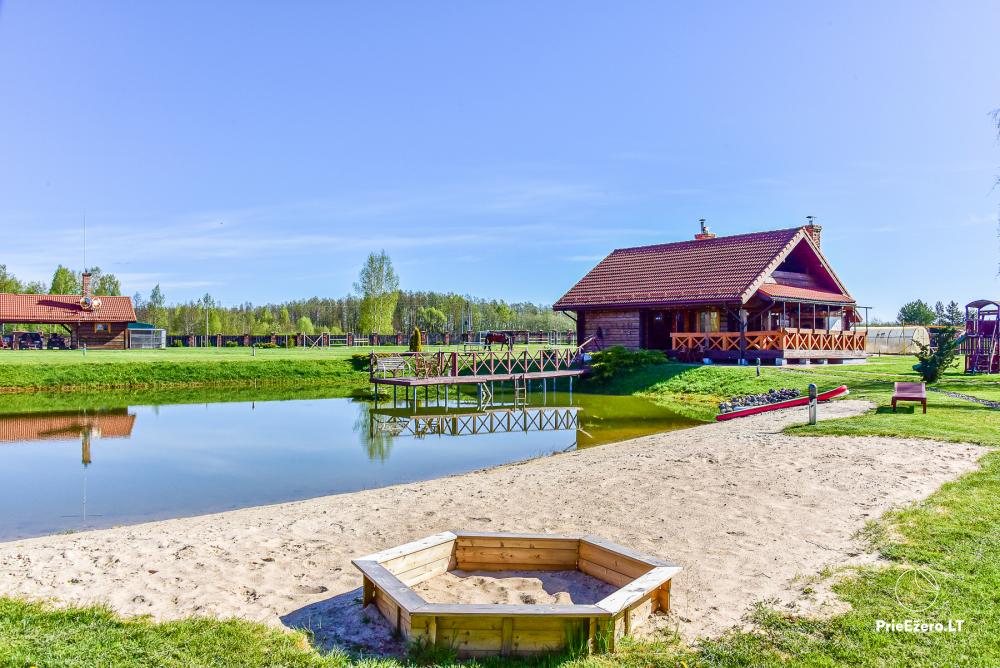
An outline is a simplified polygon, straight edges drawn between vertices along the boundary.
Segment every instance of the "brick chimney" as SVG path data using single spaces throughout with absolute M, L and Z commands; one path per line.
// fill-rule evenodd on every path
M 85 271 L 82 275 L 82 293 L 83 297 L 87 298 L 91 296 L 91 281 L 92 273 Z
M 810 236 L 817 247 L 821 247 L 821 240 L 822 226 L 816 224 L 814 216 L 810 215 L 806 217 L 808 222 L 805 228 L 806 231 Z
M 695 240 L 705 240 L 717 238 L 715 234 L 710 232 L 705 219 L 699 219 L 701 232 L 695 235 Z

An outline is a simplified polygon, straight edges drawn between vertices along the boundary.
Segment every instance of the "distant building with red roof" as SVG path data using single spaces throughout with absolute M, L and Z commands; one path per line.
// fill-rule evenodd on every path
M 47 324 L 64 326 L 74 346 L 86 345 L 89 349 L 123 349 L 127 347 L 127 325 L 138 321 L 130 296 L 94 296 L 90 294 L 90 273 L 83 275 L 83 289 L 81 295 L 13 294 L 0 294 L 0 324 Z
M 555 310 L 575 312 L 578 338 L 597 348 L 616 345 L 634 348 L 660 349 L 682 359 L 695 360 L 706 358 L 718 361 L 755 360 L 839 362 L 864 358 L 864 333 L 852 331 L 857 319 L 857 304 L 820 250 L 821 227 L 812 223 L 802 227 L 720 237 L 710 233 L 702 220 L 702 230 L 694 240 L 614 250 L 553 305 Z

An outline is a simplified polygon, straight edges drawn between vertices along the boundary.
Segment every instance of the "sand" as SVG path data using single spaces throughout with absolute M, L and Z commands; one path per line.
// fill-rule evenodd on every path
M 618 588 L 576 570 L 568 571 L 498 571 L 490 572 L 454 570 L 432 578 L 412 588 L 428 602 L 447 604 L 471 604 L 476 603 L 537 605 L 558 604 L 594 604 L 615 592 Z
M 398 651 L 377 614 L 366 622 L 358 607 L 360 578 L 349 559 L 449 529 L 591 533 L 679 564 L 685 570 L 673 581 L 673 614 L 658 621 L 690 639 L 719 633 L 738 622 L 753 602 L 773 598 L 792 608 L 807 606 L 798 577 L 868 558 L 855 536 L 865 523 L 893 507 L 925 498 L 943 483 L 974 469 L 982 447 L 911 439 L 838 437 L 800 438 L 780 434 L 782 427 L 805 420 L 805 409 L 793 409 L 623 442 L 431 481 L 204 516 L 0 544 L 0 593 L 73 604 L 106 603 L 123 614 L 168 619 L 194 615 L 243 618 L 272 624 L 312 628 L 320 645 L 379 651 Z M 871 407 L 867 402 L 845 400 L 821 408 L 823 419 L 856 415 Z

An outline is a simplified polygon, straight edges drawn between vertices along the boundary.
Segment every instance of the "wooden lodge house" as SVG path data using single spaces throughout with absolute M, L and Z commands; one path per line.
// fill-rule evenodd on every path
M 137 321 L 131 298 L 126 296 L 93 296 L 90 289 L 91 275 L 85 272 L 82 277 L 82 294 L 73 295 L 25 294 L 0 294 L 0 323 L 20 325 L 60 325 L 64 328 L 73 347 L 81 347 L 85 344 L 88 349 L 124 349 L 128 347 L 128 325 Z
M 659 349 L 684 361 L 747 362 L 845 363 L 865 360 L 865 333 L 853 329 L 859 320 L 857 304 L 821 252 L 821 227 L 811 222 L 803 227 L 717 237 L 701 222 L 701 231 L 694 240 L 614 250 L 553 305 L 555 310 L 575 312 L 578 341 L 591 340 L 594 349 L 617 345 L 629 348 Z

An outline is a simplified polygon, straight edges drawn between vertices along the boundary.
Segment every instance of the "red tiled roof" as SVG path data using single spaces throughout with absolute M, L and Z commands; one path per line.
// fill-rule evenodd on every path
M 760 287 L 759 292 L 771 297 L 823 302 L 854 303 L 853 299 L 848 295 L 811 288 L 766 283 Z
M 615 250 L 554 304 L 554 308 L 564 310 L 602 306 L 661 305 L 697 302 L 741 302 L 743 294 L 758 280 L 776 258 L 789 248 L 799 235 L 803 228 L 787 229 Z
M 0 322 L 17 323 L 53 324 L 87 322 L 135 322 L 137 318 L 130 297 L 122 296 L 100 296 L 100 306 L 91 310 L 84 310 L 80 303 L 81 295 L 73 295 L 0 294 Z

